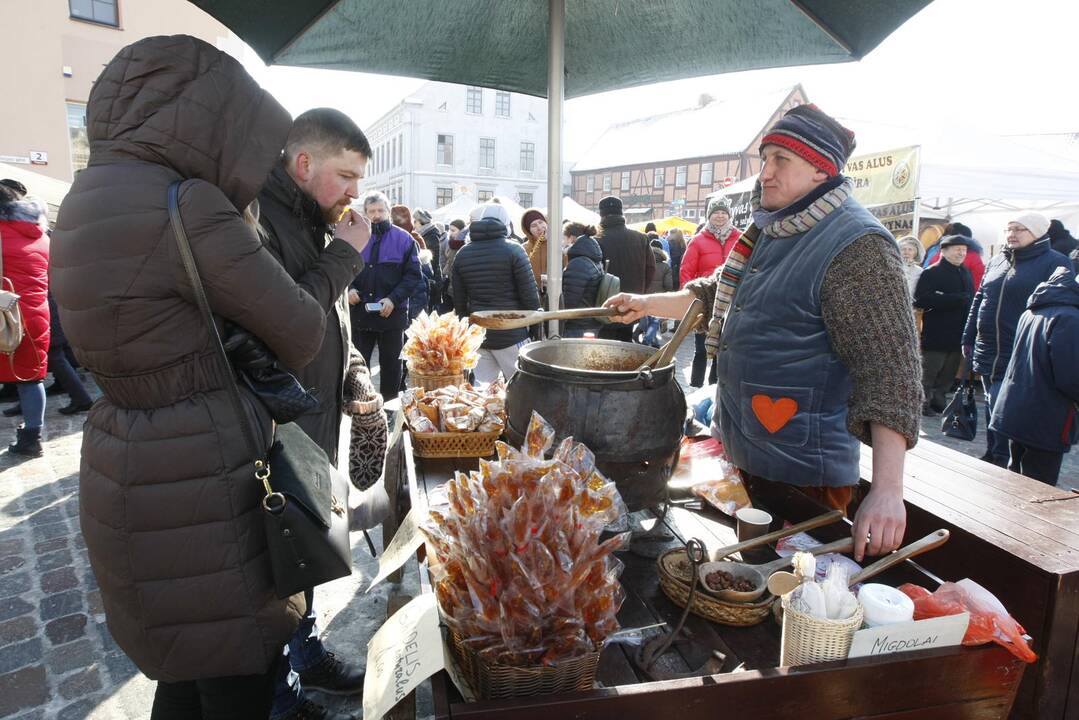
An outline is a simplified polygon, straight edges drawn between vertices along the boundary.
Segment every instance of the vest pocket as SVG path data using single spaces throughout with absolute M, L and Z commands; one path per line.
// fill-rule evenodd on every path
M 815 416 L 814 411 L 814 389 L 810 387 L 764 385 L 742 381 L 739 403 L 741 411 L 741 428 L 746 437 L 755 440 L 787 446 L 805 446 L 809 441 Z

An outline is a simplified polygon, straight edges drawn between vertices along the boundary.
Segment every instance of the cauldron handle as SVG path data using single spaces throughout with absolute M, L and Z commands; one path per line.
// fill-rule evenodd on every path
M 651 368 L 646 366 L 640 368 L 637 376 L 639 380 L 641 380 L 643 386 L 647 389 L 653 389 L 655 386 L 655 378 Z

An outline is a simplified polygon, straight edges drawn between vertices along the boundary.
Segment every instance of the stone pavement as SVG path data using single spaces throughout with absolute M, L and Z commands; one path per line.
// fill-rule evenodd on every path
M 0 451 L 0 717 L 22 720 L 57 719 L 132 720 L 149 717 L 154 684 L 139 673 L 112 640 L 105 625 L 100 595 L 89 565 L 78 522 L 78 468 L 84 416 L 64 417 L 55 411 L 67 398 L 49 397 L 46 419 L 45 458 L 20 462 Z M 318 588 L 316 601 L 321 627 L 331 649 L 363 665 L 368 641 L 384 620 L 389 593 L 415 593 L 416 574 L 414 564 L 406 569 L 404 587 L 385 583 L 369 594 L 362 593 L 377 567 L 359 533 L 353 539 L 354 575 Z M 984 425 L 973 443 L 942 437 L 937 419 L 923 421 L 923 437 L 977 457 L 984 451 Z M 679 379 L 687 388 L 694 343 L 689 338 L 677 354 Z M 1079 487 L 1079 452 L 1067 454 L 1061 484 Z M 360 698 L 316 697 L 320 702 L 360 712 Z M 6 446 L 19 419 L 0 418 L 0 446 Z M 418 718 L 430 714 L 430 698 L 421 693 L 418 699 Z M 379 532 L 372 533 L 377 548 L 382 546 Z

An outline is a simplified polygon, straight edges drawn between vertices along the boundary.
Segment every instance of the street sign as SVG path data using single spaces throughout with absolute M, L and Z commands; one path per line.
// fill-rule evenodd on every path
M 47 152 L 41 151 L 30 151 L 29 158 L 31 164 L 40 165 L 48 165 L 48 159 Z

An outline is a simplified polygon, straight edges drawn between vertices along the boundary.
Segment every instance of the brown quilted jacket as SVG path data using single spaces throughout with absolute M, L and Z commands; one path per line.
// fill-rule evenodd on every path
M 294 283 L 241 217 L 279 156 L 292 121 L 286 111 L 254 82 L 234 59 L 198 39 L 175 36 L 147 38 L 121 50 L 96 81 L 88 104 L 89 167 L 79 173 L 60 210 L 53 241 L 52 286 L 66 334 L 82 363 L 91 371 L 105 395 L 90 411 L 84 431 L 80 475 L 81 525 L 113 638 L 151 679 L 175 681 L 265 672 L 294 630 L 304 609 L 302 595 L 280 601 L 273 592 L 259 503 L 263 493 L 224 388 L 226 380 L 190 290 L 168 221 L 166 196 L 168 184 L 183 177 L 179 208 L 214 313 L 255 333 L 290 367 L 304 367 L 320 348 L 327 315 L 317 300 Z M 248 414 L 262 442 L 269 444 L 270 420 L 262 407 L 243 390 Z

